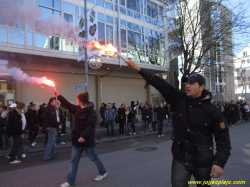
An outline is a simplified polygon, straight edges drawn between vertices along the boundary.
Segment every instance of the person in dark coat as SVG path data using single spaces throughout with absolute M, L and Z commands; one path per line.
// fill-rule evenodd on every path
M 164 117 L 166 114 L 163 103 L 162 104 L 161 102 L 159 107 L 155 108 L 155 112 L 157 113 L 157 117 L 158 129 L 158 137 L 165 136 L 162 134 L 163 124 Z
M 44 128 L 48 137 L 47 144 L 44 156 L 44 161 L 49 161 L 55 157 L 56 156 L 55 143 L 56 130 L 58 126 L 61 130 L 62 127 L 58 121 L 57 122 L 57 117 L 55 107 L 57 102 L 55 97 L 53 97 L 49 99 L 49 102 L 47 106 L 43 110 L 42 120 L 40 124 L 42 129 L 43 128 Z
M 1 115 L 4 111 L 3 107 L 1 105 L 0 108 L 0 150 L 3 149 L 3 137 L 5 140 L 5 150 L 8 150 L 9 148 L 9 143 L 8 136 L 6 132 L 6 118 L 1 117 Z
M 232 124 L 233 128 L 234 127 L 237 120 L 237 115 L 238 109 L 237 111 L 237 106 L 235 105 L 233 100 L 231 100 L 231 102 L 228 107 L 229 119 L 229 125 L 228 123 L 229 127 L 231 122 Z
M 20 160 L 16 160 L 17 153 L 19 148 L 22 143 L 21 135 L 25 132 L 22 129 L 22 110 L 24 109 L 25 105 L 24 103 L 20 102 L 18 102 L 17 108 L 13 109 L 15 110 L 10 111 L 7 118 L 6 133 L 13 138 L 13 146 L 11 152 L 9 156 L 10 158 L 9 163 L 12 164 L 16 164 L 21 162 Z
M 31 145 L 31 146 L 35 146 L 36 145 L 35 140 L 36 136 L 37 137 L 39 129 L 39 122 L 35 104 L 31 104 L 30 107 L 30 108 L 26 113 L 25 115 L 28 127 L 29 127 L 29 138 Z
M 125 136 L 124 129 L 126 121 L 126 114 L 125 116 L 126 109 L 125 104 L 121 104 L 121 107 L 118 108 L 118 115 L 117 115 L 119 123 L 119 132 L 120 136 Z
M 151 113 L 149 108 L 147 104 L 145 104 L 144 108 L 143 106 L 142 108 L 140 103 L 139 108 L 142 112 L 142 128 L 141 133 L 148 133 L 149 121 L 151 118 Z
M 101 121 L 100 126 L 101 128 L 104 127 L 104 122 L 105 124 L 104 119 L 104 115 L 105 107 L 105 103 L 102 103 L 102 106 L 100 108 L 100 115 L 102 119 L 102 123 Z
M 66 182 L 61 185 L 62 187 L 71 186 L 75 185 L 76 176 L 80 159 L 83 151 L 85 151 L 90 160 L 96 164 L 99 174 L 94 180 L 97 181 L 103 180 L 107 176 L 107 172 L 101 160 L 98 156 L 96 152 L 95 145 L 95 127 L 97 122 L 97 118 L 93 103 L 89 101 L 89 97 L 88 92 L 82 93 L 77 96 L 77 106 L 70 103 L 61 95 L 60 95 L 58 91 L 54 91 L 56 95 L 65 108 L 75 115 L 75 121 L 71 136 L 72 138 L 72 144 L 71 163 L 70 172 L 68 173 Z
M 211 102 L 212 94 L 205 89 L 206 80 L 201 74 L 192 74 L 188 77 L 183 77 L 182 80 L 186 85 L 184 93 L 176 89 L 161 78 L 154 74 L 141 68 L 131 60 L 125 61 L 129 67 L 137 71 L 146 81 L 157 89 L 163 96 L 173 109 L 175 117 L 175 125 L 174 138 L 172 146 L 173 162 L 172 161 L 171 181 L 173 187 L 177 187 L 188 186 L 188 180 L 189 182 L 192 174 L 196 181 L 210 181 L 211 177 L 218 178 L 223 174 L 223 170 L 230 155 L 231 146 L 228 127 L 224 122 L 221 113 Z M 216 144 L 216 151 L 214 155 L 213 151 L 214 147 L 213 140 L 213 136 Z M 209 186 L 205 184 L 197 186 Z

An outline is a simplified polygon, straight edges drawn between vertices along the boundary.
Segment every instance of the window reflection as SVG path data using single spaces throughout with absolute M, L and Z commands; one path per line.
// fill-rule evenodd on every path
M 131 50 L 140 51 L 141 49 L 141 34 L 131 31 L 128 30 L 128 49 Z
M 60 38 L 56 36 L 50 36 L 49 39 L 49 44 L 50 44 L 49 48 L 52 49 L 59 50 L 60 48 Z
M 106 15 L 106 23 L 114 24 L 113 23 L 113 17 L 109 16 Z
M 127 8 L 131 9 L 137 12 L 140 12 L 140 0 L 127 0 Z
M 121 30 L 121 46 L 122 48 L 126 48 L 126 30 L 122 29 Z
M 75 14 L 79 15 L 79 7 L 77 6 L 75 6 Z
M 73 5 L 65 2 L 63 2 L 63 10 L 69 12 L 73 13 Z
M 33 33 L 29 32 L 27 32 L 27 45 L 29 46 L 33 46 Z
M 89 2 L 95 4 L 95 0 L 86 0 Z
M 15 44 L 24 45 L 24 31 L 20 30 L 13 29 L 9 29 L 10 31 L 10 43 Z
M 8 37 L 7 32 L 8 31 L 7 28 L 3 27 L 0 27 L 0 34 L 1 38 L 0 36 L 0 42 L 7 42 L 8 41 Z
M 53 15 L 53 14 L 56 15 L 60 16 L 61 15 L 61 11 L 54 10 L 49 8 L 38 6 L 41 13 L 41 16 L 36 20 L 40 20 L 47 19 Z
M 66 41 L 66 39 L 62 39 L 63 49 L 63 51 L 74 52 L 74 46 Z
M 158 5 L 154 3 L 153 2 L 148 0 L 147 3 L 147 16 L 152 17 L 150 18 L 158 19 Z
M 100 6 L 104 7 L 104 0 L 96 0 L 96 4 Z
M 98 13 L 98 20 L 101 21 L 105 21 L 105 19 L 104 14 Z
M 73 16 L 69 14 L 65 13 L 64 14 L 64 19 L 68 22 L 73 22 Z
M 106 4 L 106 8 L 112 10 L 113 10 L 113 4 L 108 2 L 106 3 L 104 4 Z
M 120 26 L 123 28 L 127 28 L 126 23 L 126 21 L 122 20 L 120 20 Z
M 106 43 L 110 43 L 113 44 L 113 26 L 107 25 L 106 26 Z
M 105 24 L 101 22 L 98 22 L 98 33 L 99 41 L 105 42 Z
M 125 6 L 125 0 L 120 0 L 120 5 Z
M 120 7 L 120 12 L 121 14 L 125 14 L 126 16 L 126 8 Z
M 61 1 L 57 0 L 36 0 L 37 3 L 40 4 L 47 6 L 56 8 L 57 9 L 61 9 Z
M 35 36 L 36 37 L 35 40 L 35 45 L 36 47 L 45 48 L 49 48 L 49 44 L 47 38 L 48 40 L 48 36 L 46 35 L 44 35 L 36 33 Z

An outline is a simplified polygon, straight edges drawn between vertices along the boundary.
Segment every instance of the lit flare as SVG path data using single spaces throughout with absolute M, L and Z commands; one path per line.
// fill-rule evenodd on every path
M 87 44 L 87 48 L 90 50 L 99 50 L 107 54 L 108 55 L 107 57 L 113 56 L 117 51 L 117 48 L 113 46 L 113 45 L 109 43 L 110 44 L 101 44 L 100 42 L 96 41 L 92 41 Z
M 44 84 L 55 88 L 55 84 L 54 81 L 50 80 L 46 79 L 48 80 L 44 80 L 42 83 Z

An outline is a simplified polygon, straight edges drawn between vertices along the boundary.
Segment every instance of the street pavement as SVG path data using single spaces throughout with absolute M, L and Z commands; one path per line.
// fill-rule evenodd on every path
M 94 164 L 83 154 L 80 161 L 76 183 L 76 187 L 153 187 L 171 187 L 171 160 L 172 162 L 171 147 L 172 141 L 170 138 L 171 134 L 168 130 L 164 132 L 165 137 L 158 138 L 155 134 L 118 139 L 115 141 L 104 141 L 97 144 L 97 151 L 105 166 L 108 172 L 108 176 L 103 181 L 97 182 L 93 181 L 97 174 L 97 170 Z M 2 156 L 0 159 L 0 186 L 7 187 L 55 187 L 65 182 L 67 174 L 69 170 L 70 160 L 70 147 L 65 147 L 57 150 L 60 155 L 50 162 L 42 163 L 42 158 L 43 152 L 33 152 L 27 153 L 27 158 L 22 159 L 22 163 L 14 165 L 8 164 L 8 160 Z M 222 177 L 218 179 L 212 179 L 212 181 L 246 181 L 245 185 L 231 185 L 229 186 L 250 187 L 250 181 L 249 175 L 250 171 L 250 123 L 242 123 L 230 128 L 230 133 L 232 148 L 231 155 L 225 167 Z M 171 128 L 165 125 L 164 128 Z

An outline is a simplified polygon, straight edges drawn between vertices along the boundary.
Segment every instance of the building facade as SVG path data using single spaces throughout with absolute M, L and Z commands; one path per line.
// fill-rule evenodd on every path
M 234 78 L 235 90 L 236 98 L 234 99 L 241 100 L 250 101 L 250 44 L 247 45 L 247 46 L 234 57 L 234 67 L 235 65 Z
M 26 0 L 29 2 L 34 3 L 37 7 L 40 13 L 38 17 L 30 22 L 18 22 L 11 24 L 4 19 L 4 15 L 1 15 L 0 24 L 0 58 L 9 61 L 8 67 L 18 67 L 30 76 L 36 77 L 40 77 L 44 76 L 55 81 L 56 89 L 72 103 L 76 103 L 76 96 L 80 93 L 85 91 L 84 88 L 73 90 L 73 86 L 85 83 L 85 61 L 77 62 L 78 50 L 78 46 L 72 42 L 68 44 L 66 39 L 59 34 L 54 36 L 53 31 L 44 34 L 43 29 L 37 30 L 37 26 L 42 20 L 49 19 L 51 16 L 56 15 L 65 20 L 73 26 L 77 27 L 79 23 L 79 17 L 84 14 L 84 1 L 80 0 L 72 0 L 68 1 L 64 0 Z M 147 69 L 157 74 L 159 74 L 167 71 L 168 60 L 165 50 L 168 45 L 165 33 L 163 11 L 163 5 L 160 1 L 140 0 L 120 0 L 122 1 L 87 0 L 87 9 L 89 10 L 95 6 L 98 6 L 97 18 L 98 16 L 98 40 L 106 43 L 110 43 L 116 46 L 121 46 L 120 51 L 124 58 L 130 58 L 140 65 L 140 67 Z M 125 62 L 119 60 L 117 56 L 107 58 L 102 55 L 103 65 L 98 69 L 88 69 L 88 80 L 90 99 L 94 104 L 96 109 L 100 109 L 101 103 L 116 103 L 117 107 L 124 103 L 129 106 L 131 101 L 138 101 L 144 104 L 147 100 L 150 104 L 154 101 L 157 105 L 160 101 L 160 95 L 154 88 L 150 87 L 144 89 L 146 82 L 136 73 L 127 67 Z M 43 85 L 32 84 L 18 81 L 2 71 L 1 76 L 1 92 L 0 101 L 4 106 L 16 101 L 21 101 L 27 104 L 32 101 L 38 105 L 49 100 L 54 94 L 54 89 Z M 22 0 L 17 1 L 23 3 Z M 3 1 L 10 3 L 11 1 Z

